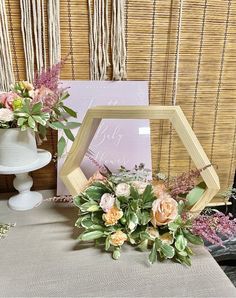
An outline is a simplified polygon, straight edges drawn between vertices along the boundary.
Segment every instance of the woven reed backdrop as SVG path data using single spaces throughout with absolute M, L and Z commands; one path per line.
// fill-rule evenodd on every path
M 180 21 L 180 0 L 126 0 L 126 24 L 127 66 L 128 80 L 149 80 L 150 103 L 157 105 L 170 105 L 175 91 L 177 61 L 176 57 L 179 46 L 179 71 L 177 87 L 177 104 L 181 106 L 208 156 L 217 169 L 223 189 L 231 185 L 235 168 L 236 96 L 236 1 L 224 0 L 183 0 L 182 27 L 179 44 L 177 40 Z M 61 74 L 61 79 L 70 79 L 89 80 L 88 14 L 87 0 L 61 0 L 60 5 L 60 22 L 61 26 L 62 58 L 71 53 Z M 158 169 L 171 175 L 187 170 L 194 167 L 186 151 L 168 122 L 164 121 L 154 121 L 152 125 L 152 146 L 153 170 Z M 25 79 L 25 65 L 20 23 L 20 1 L 6 0 L 14 69 L 16 79 Z M 56 170 L 55 165 L 52 161 L 50 165 L 33 173 L 34 189 L 47 189 L 56 187 Z M 0 183 L 0 192 L 12 191 L 12 176 L 1 176 Z M 57 137 L 52 131 L 48 136 L 48 142 L 42 146 L 55 154 Z

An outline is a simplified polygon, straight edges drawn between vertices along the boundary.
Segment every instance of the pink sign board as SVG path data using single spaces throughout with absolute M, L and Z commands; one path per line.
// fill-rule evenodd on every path
M 151 155 L 150 132 L 149 120 L 135 120 L 107 119 L 102 121 L 90 145 L 90 149 L 93 153 L 93 158 L 101 165 L 105 164 L 110 170 L 115 171 L 122 165 L 130 169 L 142 162 L 147 168 L 151 169 Z M 66 101 L 66 105 L 74 109 L 78 114 L 78 121 L 82 122 L 87 110 L 91 107 L 105 105 L 148 105 L 148 83 L 144 81 L 125 81 L 121 82 L 101 81 L 63 81 L 63 87 L 70 87 L 68 90 L 70 96 Z M 94 163 L 86 155 L 80 167 L 88 178 L 98 169 Z M 63 195 L 69 194 L 58 175 L 57 187 L 57 195 Z M 62 165 L 71 146 L 71 142 L 68 141 L 65 154 L 58 161 L 58 174 Z M 75 136 L 77 132 L 75 128 L 73 132 Z M 60 139 L 61 132 L 57 135 Z

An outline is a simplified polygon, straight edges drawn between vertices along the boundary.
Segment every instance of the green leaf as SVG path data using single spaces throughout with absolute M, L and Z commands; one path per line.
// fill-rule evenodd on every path
M 105 241 L 105 249 L 106 251 L 109 250 L 110 246 L 110 237 L 108 236 Z
M 47 130 L 45 126 L 40 125 L 38 126 L 39 132 L 39 133 L 43 140 L 46 136 Z
M 63 126 L 67 129 L 73 129 L 78 127 L 82 124 L 81 123 L 75 122 L 68 122 Z
M 149 255 L 148 259 L 151 265 L 152 264 L 157 260 L 157 252 L 156 247 L 154 242 L 150 255 L 149 253 Z
M 27 120 L 26 118 L 18 118 L 17 122 L 17 126 L 21 127 Z
M 131 197 L 134 199 L 138 200 L 140 196 L 138 193 L 138 192 L 132 185 L 130 189 L 131 195 Z
M 79 240 L 84 241 L 88 241 L 98 239 L 102 237 L 103 237 L 104 233 L 103 235 L 103 231 L 97 230 L 93 230 L 95 231 L 87 231 L 81 234 L 78 238 Z
M 165 244 L 164 243 L 161 247 L 161 251 L 165 257 L 170 259 L 174 257 L 175 253 L 175 250 L 171 245 Z
M 85 214 L 87 215 L 81 216 L 79 217 L 75 223 L 75 226 L 80 227 L 81 227 L 81 224 L 82 220 L 86 219 L 90 219 L 90 214 Z
M 35 121 L 43 126 L 46 126 L 46 121 L 45 120 L 41 118 L 41 116 L 34 115 L 32 116 Z
M 66 145 L 66 141 L 64 137 L 62 135 L 58 142 L 57 146 L 58 156 L 61 157 L 64 152 Z
M 158 249 L 158 252 L 161 248 L 163 244 L 162 243 L 161 239 L 157 238 L 155 240 L 155 245 L 157 251 Z
M 182 235 L 178 235 L 176 238 L 175 242 L 175 246 L 178 251 L 182 251 L 185 250 L 185 249 L 187 245 L 187 239 Z
M 102 196 L 105 192 L 105 190 L 99 187 L 93 186 L 91 186 L 87 188 L 84 193 L 85 193 L 85 194 L 88 198 L 96 201 L 100 200 Z
M 206 186 L 205 182 L 202 182 L 199 184 L 190 191 L 186 197 L 187 200 L 186 205 L 186 206 L 190 207 L 194 205 L 201 197 L 205 191 L 206 187 Z
M 141 225 L 145 225 L 151 220 L 150 213 L 151 212 L 145 211 L 141 213 L 140 222 Z
M 66 106 L 63 106 L 63 109 L 71 116 L 75 118 L 77 118 L 77 113 L 72 109 Z
M 88 202 L 87 202 L 83 204 L 79 207 L 82 212 L 95 212 L 99 210 L 100 210 L 100 208 L 98 204 L 94 201 L 90 201 Z
M 62 129 L 66 129 L 65 125 L 63 123 L 59 122 L 52 122 L 48 124 L 51 128 L 55 130 Z
M 74 135 L 72 134 L 71 130 L 67 129 L 64 129 L 64 132 L 68 139 L 72 141 L 72 143 L 75 139 Z
M 174 222 L 172 222 L 168 224 L 168 226 L 169 230 L 175 232 L 180 226 L 180 225 Z
M 154 202 L 150 201 L 148 202 L 146 202 L 143 206 L 142 208 L 145 209 L 150 209 L 152 207 L 152 203 Z
M 153 193 L 152 186 L 151 185 L 147 185 L 142 196 L 143 196 L 143 202 L 145 203 L 151 201 L 153 201 L 154 195 L 153 197 Z
M 29 114 L 28 113 L 20 112 L 16 112 L 14 113 L 18 116 L 16 117 L 24 117 L 28 118 L 29 116 Z
M 66 99 L 71 95 L 66 91 L 67 92 L 64 92 L 60 98 L 60 101 L 64 101 Z
M 145 239 L 151 240 L 152 239 L 150 235 L 145 231 L 143 231 L 139 233 L 139 236 L 141 240 L 147 240 Z
M 131 232 L 134 231 L 137 226 L 139 221 L 138 217 L 135 212 L 130 212 L 128 222 L 129 220 L 128 224 L 128 228 L 129 228 Z
M 33 118 L 30 116 L 28 119 L 28 124 L 30 128 L 34 129 L 36 124 Z
M 177 254 L 184 257 L 188 256 L 188 253 L 184 250 L 182 251 L 178 251 L 178 253 Z
M 41 112 L 42 108 L 42 104 L 43 103 L 39 102 L 35 104 L 32 109 L 32 114 L 39 114 Z
M 197 245 L 202 245 L 204 244 L 203 240 L 200 236 L 192 234 L 189 230 L 184 229 L 183 232 L 184 235 L 187 240 L 191 243 Z
M 185 250 L 189 256 L 195 255 L 194 254 L 190 247 L 187 246 Z

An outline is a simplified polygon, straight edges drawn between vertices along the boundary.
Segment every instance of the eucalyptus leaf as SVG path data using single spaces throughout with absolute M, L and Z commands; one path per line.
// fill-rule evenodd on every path
M 72 109 L 66 106 L 63 106 L 63 109 L 71 116 L 75 118 L 77 118 L 77 113 Z
M 75 122 L 68 122 L 63 126 L 67 129 L 73 129 L 78 127 L 82 124 L 81 123 Z
M 52 122 L 48 124 L 51 128 L 55 130 L 62 129 L 66 129 L 65 125 L 63 123 L 59 122 Z
M 66 141 L 64 137 L 62 135 L 58 142 L 57 147 L 58 155 L 59 157 L 62 156 L 63 153 L 65 149 L 66 145 Z
M 64 129 L 64 132 L 68 139 L 72 141 L 72 143 L 75 139 L 74 135 L 72 134 L 71 130 L 67 129 Z

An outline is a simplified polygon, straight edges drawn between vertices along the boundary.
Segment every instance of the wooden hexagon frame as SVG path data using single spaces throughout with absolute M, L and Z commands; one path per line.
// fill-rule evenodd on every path
M 99 106 L 88 110 L 86 115 L 66 160 L 61 170 L 60 175 L 70 194 L 74 196 L 80 193 L 88 181 L 80 168 L 80 165 L 88 149 L 91 142 L 102 119 L 147 119 L 151 120 L 156 119 L 168 119 L 172 124 L 193 161 L 196 167 L 200 169 L 210 164 L 209 160 L 197 138 L 179 106 Z M 220 188 L 219 179 L 212 165 L 200 173 L 207 186 L 207 189 L 197 203 L 192 207 L 191 212 L 195 213 L 199 213 L 212 199 L 216 195 Z

